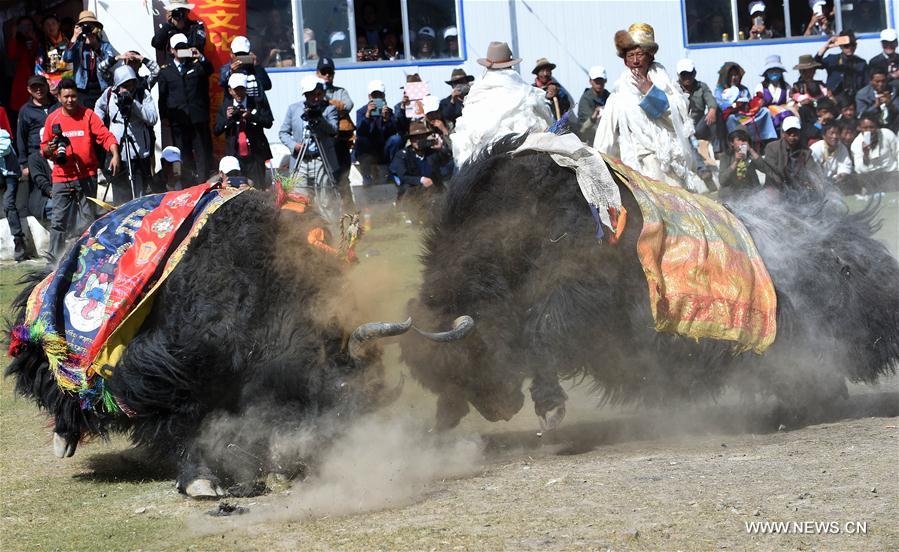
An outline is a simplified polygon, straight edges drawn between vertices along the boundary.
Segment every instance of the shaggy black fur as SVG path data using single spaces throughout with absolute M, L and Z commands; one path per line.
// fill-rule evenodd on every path
M 178 481 L 181 488 L 195 478 L 246 482 L 263 470 L 296 471 L 273 456 L 270 446 L 273 433 L 315 429 L 315 439 L 326 441 L 334 426 L 320 421 L 339 415 L 342 419 L 374 407 L 382 388 L 382 369 L 377 348 L 358 364 L 347 354 L 345 345 L 352 328 L 343 327 L 330 312 L 328 302 L 336 296 L 343 281 L 340 261 L 312 248 L 305 240 L 308 230 L 323 223 L 312 216 L 278 210 L 266 195 L 249 191 L 225 204 L 191 244 L 185 257 L 159 291 L 150 314 L 108 382 L 112 392 L 137 414 L 133 417 L 86 414 L 78 406 L 76 398 L 58 390 L 41 350 L 32 349 L 13 359 L 6 373 L 15 378 L 17 392 L 33 398 L 55 418 L 57 431 L 72 437 L 128 429 L 134 442 L 162 457 L 175 457 L 179 465 Z M 41 275 L 36 275 L 17 303 L 20 320 L 25 298 Z
M 594 237 L 594 222 L 572 171 L 557 166 L 546 154 L 508 156 L 524 138 L 508 137 L 464 167 L 450 185 L 425 241 L 423 285 L 409 312 L 418 324 L 441 327 L 460 311 L 474 316 L 478 327 L 469 338 L 443 346 L 404 338 L 403 355 L 415 378 L 438 395 L 438 427 L 453 427 L 472 405 L 488 420 L 508 419 L 523 406 L 522 383 L 530 377 L 532 396 L 539 416 L 565 402 L 559 379 L 588 377 L 604 401 L 657 404 L 676 399 L 714 398 L 730 382 L 743 390 L 772 393 L 792 405 L 815 403 L 845 392 L 845 379 L 871 381 L 894 369 L 899 358 L 899 264 L 872 235 L 874 209 L 852 215 L 829 204 L 801 205 L 752 197 L 730 207 L 749 227 L 770 271 L 779 299 L 777 342 L 762 356 L 751 353 L 734 355 L 731 343 L 713 340 L 696 341 L 654 331 L 645 277 L 636 254 L 636 242 L 642 227 L 641 213 L 627 187 L 620 186 L 629 221 L 619 246 L 599 243 Z

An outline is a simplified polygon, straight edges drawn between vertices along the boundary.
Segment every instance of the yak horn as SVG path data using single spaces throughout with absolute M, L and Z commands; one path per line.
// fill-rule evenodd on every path
M 459 340 L 465 337 L 474 329 L 475 325 L 473 318 L 467 315 L 463 315 L 456 318 L 453 322 L 453 329 L 443 332 L 428 332 L 415 328 L 416 332 L 425 337 L 437 342 L 450 342 Z
M 354 359 L 358 359 L 363 355 L 366 345 L 376 339 L 380 338 L 400 335 L 408 331 L 412 326 L 412 318 L 399 323 L 374 322 L 363 324 L 356 328 L 352 333 L 349 339 L 348 344 L 349 355 Z

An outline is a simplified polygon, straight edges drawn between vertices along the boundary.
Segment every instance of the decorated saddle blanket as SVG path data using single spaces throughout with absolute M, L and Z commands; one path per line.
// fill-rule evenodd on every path
M 82 410 L 127 411 L 127 406 L 116 402 L 105 384 L 130 339 L 137 333 L 152 304 L 154 293 L 181 261 L 190 242 L 197 236 L 208 220 L 221 206 L 245 190 L 236 188 L 219 188 L 204 184 L 183 190 L 141 197 L 125 204 L 95 221 L 60 260 L 57 269 L 36 286 L 28 299 L 24 323 L 13 329 L 9 352 L 14 357 L 27 346 L 40 346 L 46 354 L 50 367 L 60 388 L 79 395 Z
M 604 156 L 605 160 L 633 194 L 643 215 L 643 227 L 637 243 L 637 253 L 647 279 L 652 310 L 657 332 L 671 332 L 696 339 L 705 338 L 733 341 L 738 351 L 750 350 L 761 353 L 771 345 L 776 335 L 776 296 L 772 281 L 751 236 L 740 220 L 720 204 L 709 198 L 647 178 L 614 158 Z

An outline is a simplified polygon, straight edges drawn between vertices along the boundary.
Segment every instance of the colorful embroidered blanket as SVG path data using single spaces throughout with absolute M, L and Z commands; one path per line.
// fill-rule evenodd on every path
M 636 198 L 643 216 L 643 228 L 637 242 L 637 251 L 647 279 L 652 311 L 657 331 L 672 332 L 697 339 L 706 338 L 734 341 L 739 351 L 750 350 L 760 353 L 773 343 L 776 333 L 776 297 L 772 281 L 750 235 L 741 222 L 720 204 L 709 198 L 647 178 L 615 159 L 604 156 L 607 163 L 622 179 Z
M 184 190 L 142 197 L 125 204 L 94 222 L 62 258 L 56 270 L 38 284 L 28 299 L 24 324 L 13 329 L 9 352 L 14 356 L 29 344 L 41 346 L 47 355 L 51 369 L 61 389 L 79 394 L 82 410 L 98 409 L 112 412 L 127 409 L 110 394 L 104 380 L 121 357 L 128 342 L 138 331 L 151 306 L 154 293 L 181 260 L 189 244 L 216 210 L 244 190 L 233 188 L 218 189 L 205 184 Z

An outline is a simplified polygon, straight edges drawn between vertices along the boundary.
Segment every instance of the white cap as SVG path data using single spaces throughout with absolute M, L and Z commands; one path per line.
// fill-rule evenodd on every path
M 162 159 L 170 163 L 173 163 L 181 161 L 181 154 L 180 149 L 174 146 L 167 146 L 162 150 L 161 155 Z
M 180 44 L 188 44 L 188 39 L 184 34 L 180 33 L 176 33 L 170 37 L 170 46 L 173 50 Z
M 135 71 L 128 65 L 121 65 L 115 69 L 113 77 L 113 83 L 116 88 L 124 83 L 137 78 Z
M 232 73 L 228 79 L 228 87 L 233 89 L 234 88 L 242 87 L 246 88 L 247 84 L 247 75 L 243 73 L 238 73 L 234 72 L 236 73 Z
M 810 4 L 811 9 L 818 5 L 824 5 L 826 4 L 826 0 L 810 0 L 809 4 Z
M 436 32 L 432 27 L 426 26 L 419 29 L 417 33 L 420 36 L 425 36 L 429 37 L 433 39 L 436 38 Z
M 458 32 L 457 27 L 453 26 L 448 26 L 443 32 L 443 38 L 444 40 L 451 37 L 458 37 Z
M 896 42 L 898 37 L 897 36 L 897 30 L 890 28 L 888 28 L 881 31 L 880 36 L 880 41 L 885 42 Z
M 782 121 L 782 131 L 785 132 L 792 129 L 799 130 L 801 129 L 801 123 L 799 118 L 795 116 L 789 116 Z
M 436 96 L 432 95 L 427 95 L 421 100 L 424 113 L 427 114 L 438 110 L 440 101 Z
M 235 54 L 248 54 L 250 51 L 250 41 L 244 36 L 237 36 L 231 41 L 230 46 L 231 52 Z
M 373 80 L 368 83 L 367 90 L 368 94 L 378 91 L 383 93 L 387 90 L 382 80 Z
M 329 44 L 332 45 L 336 42 L 346 40 L 347 38 L 345 33 L 341 31 L 334 31 L 329 36 Z
M 607 72 L 604 66 L 596 65 L 589 68 L 589 78 L 592 80 L 599 78 L 607 80 Z
M 196 6 L 192 3 L 189 3 L 181 1 L 170 1 L 165 3 L 164 8 L 168 11 L 173 11 L 177 9 L 184 9 L 191 10 Z
M 219 166 L 219 170 L 226 175 L 230 172 L 240 170 L 240 166 L 239 162 L 237 158 L 232 156 L 224 156 L 220 161 Z
M 309 74 L 304 77 L 301 81 L 301 93 L 305 94 L 313 91 L 319 86 L 324 86 L 325 82 L 321 79 L 317 77 L 313 74 Z
M 765 2 L 761 0 L 757 0 L 749 4 L 749 11 L 750 15 L 754 15 L 755 13 L 766 12 L 766 7 Z
M 685 58 L 678 61 L 676 65 L 676 73 L 679 74 L 685 72 L 691 73 L 695 71 L 695 64 L 691 59 Z

